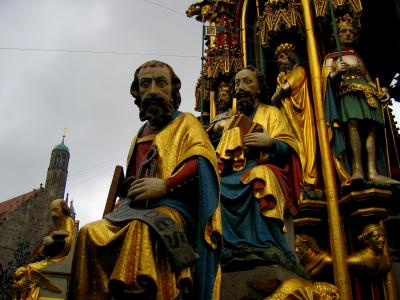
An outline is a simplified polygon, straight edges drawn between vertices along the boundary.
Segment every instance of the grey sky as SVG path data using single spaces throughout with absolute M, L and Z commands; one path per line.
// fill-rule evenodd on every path
M 1 118 L 0 137 L 0 201 L 4 201 L 38 187 L 45 178 L 52 148 L 59 143 L 65 126 L 69 129 L 65 143 L 69 147 L 71 155 L 67 191 L 74 202 L 78 218 L 82 225 L 101 217 L 115 165 L 119 164 L 124 166 L 131 138 L 139 128 L 138 111 L 129 92 L 134 70 L 146 60 L 155 59 L 163 60 L 172 66 L 182 81 L 182 100 L 181 110 L 193 112 L 195 84 L 199 76 L 201 63 L 201 23 L 185 17 L 185 10 L 194 0 L 85 0 L 0 0 L 0 69 L 0 114 Z M 3 48 L 11 48 L 136 53 L 140 55 L 73 52 L 8 50 Z
M 65 142 L 71 153 L 67 191 L 74 202 L 78 216 L 83 224 L 101 217 L 115 164 L 124 165 L 131 138 L 140 125 L 137 109 L 129 92 L 134 70 L 146 60 L 155 59 L 163 60 L 172 66 L 182 81 L 182 103 L 181 110 L 193 112 L 195 83 L 200 73 L 201 39 L 201 23 L 185 17 L 185 10 L 193 1 L 93 0 L 45 0 L 35 1 L 1 0 L 0 5 L 0 48 L 29 48 L 129 52 L 139 53 L 143 55 L 131 55 L 5 50 L 0 50 L 0 112 L 2 123 L 0 130 L 0 201 L 25 193 L 45 182 L 45 178 L 52 148 L 60 142 L 64 126 L 69 129 Z M 169 10 L 153 3 L 170 8 Z

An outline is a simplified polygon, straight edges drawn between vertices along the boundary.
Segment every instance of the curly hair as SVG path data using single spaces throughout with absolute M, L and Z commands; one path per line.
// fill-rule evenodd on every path
M 384 234 L 384 230 L 380 225 L 376 224 L 369 224 L 365 226 L 361 234 L 357 237 L 358 241 L 363 242 L 369 238 L 375 230 Z
M 62 199 L 55 199 L 57 200 L 53 200 L 51 204 L 54 205 L 52 204 L 59 203 L 61 205 L 62 211 L 65 216 L 69 216 L 71 215 L 70 211 L 70 207 L 69 209 L 67 202 Z
M 239 70 L 238 70 L 236 74 L 241 71 L 246 69 L 256 73 L 256 78 L 257 78 L 260 91 L 258 95 L 260 102 L 267 104 L 271 104 L 271 102 L 269 94 L 269 87 L 267 83 L 266 82 L 264 74 L 259 71 L 256 67 L 252 65 L 249 65 L 245 67 Z M 235 83 L 234 85 L 235 78 L 232 78 L 233 82 L 232 86 L 233 94 L 235 94 Z
M 139 67 L 136 70 L 134 74 L 134 79 L 131 85 L 130 90 L 131 95 L 135 98 L 134 102 L 140 109 L 142 99 L 140 98 L 139 87 L 139 79 L 138 75 L 140 71 L 144 68 L 153 67 L 165 67 L 169 70 L 171 75 L 172 89 L 172 95 L 173 105 L 175 109 L 179 108 L 181 101 L 181 96 L 179 91 L 181 87 L 181 81 L 173 70 L 171 66 L 164 62 L 159 61 L 155 60 L 151 60 L 144 63 Z

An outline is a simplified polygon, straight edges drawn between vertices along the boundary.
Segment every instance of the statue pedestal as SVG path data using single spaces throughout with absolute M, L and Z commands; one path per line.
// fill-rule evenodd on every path
M 278 265 L 273 265 L 269 266 L 263 266 L 257 267 L 251 270 L 232 272 L 222 272 L 221 293 L 221 300 L 254 300 L 266 297 L 272 293 L 279 285 L 281 281 L 295 277 L 300 278 L 298 275 Z

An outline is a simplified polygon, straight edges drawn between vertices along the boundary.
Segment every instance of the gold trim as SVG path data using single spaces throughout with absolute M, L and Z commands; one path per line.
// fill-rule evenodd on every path
M 326 206 L 326 201 L 321 200 L 303 199 L 301 202 L 301 207 L 303 208 L 307 207 L 312 207 L 321 208 Z
M 295 226 L 306 225 L 311 225 L 309 224 L 315 225 L 312 223 L 321 223 L 322 221 L 322 219 L 320 218 L 316 218 L 307 217 L 303 218 L 295 219 L 293 221 Z
M 216 106 L 215 95 L 215 91 L 210 91 L 210 121 L 214 120 L 217 114 L 216 109 L 217 111 Z
M 352 199 L 357 198 L 361 198 L 365 199 L 374 198 L 379 195 L 381 199 L 382 198 L 388 199 L 392 196 L 392 191 L 388 190 L 384 190 L 375 188 L 370 188 L 370 189 L 358 191 L 353 191 L 339 199 L 339 205 L 342 205 L 348 202 Z
M 351 214 L 351 217 L 361 217 L 377 215 L 387 215 L 387 210 L 383 208 L 373 207 L 369 207 L 371 208 L 365 208 L 356 210 L 356 211 Z
M 241 41 L 243 57 L 243 61 L 244 67 L 247 67 L 247 49 L 246 32 L 247 34 L 246 25 L 246 17 L 248 2 L 248 0 L 244 0 L 242 8 L 241 25 Z
M 321 150 L 323 177 L 325 185 L 325 193 L 328 217 L 329 235 L 333 261 L 333 266 L 335 285 L 339 288 L 340 299 L 344 300 L 348 300 L 352 299 L 351 283 L 346 259 L 347 255 L 343 226 L 339 210 L 338 199 L 338 191 L 336 186 L 336 182 L 333 162 L 329 142 L 328 134 L 325 117 L 322 95 L 322 85 L 321 66 L 317 50 L 317 46 L 310 0 L 301 0 L 301 5 L 303 9 L 308 58 L 314 103 L 319 145 Z
M 154 135 L 149 135 L 141 138 L 137 138 L 136 143 L 136 144 L 145 143 L 143 142 L 153 141 L 156 135 L 157 134 L 152 134 Z

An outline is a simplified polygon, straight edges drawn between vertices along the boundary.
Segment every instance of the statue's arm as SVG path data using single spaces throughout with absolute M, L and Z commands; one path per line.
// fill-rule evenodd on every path
M 148 200 L 152 200 L 160 198 L 177 188 L 181 188 L 184 184 L 197 175 L 198 163 L 196 158 L 193 158 L 185 162 L 185 163 L 178 172 L 171 177 L 167 179 L 155 178 L 142 178 L 134 181 L 128 191 L 128 196 L 135 202 L 139 202 Z
M 292 151 L 289 145 L 282 141 L 274 139 L 270 148 L 269 151 L 270 162 L 279 164 L 282 163 L 286 162 Z

